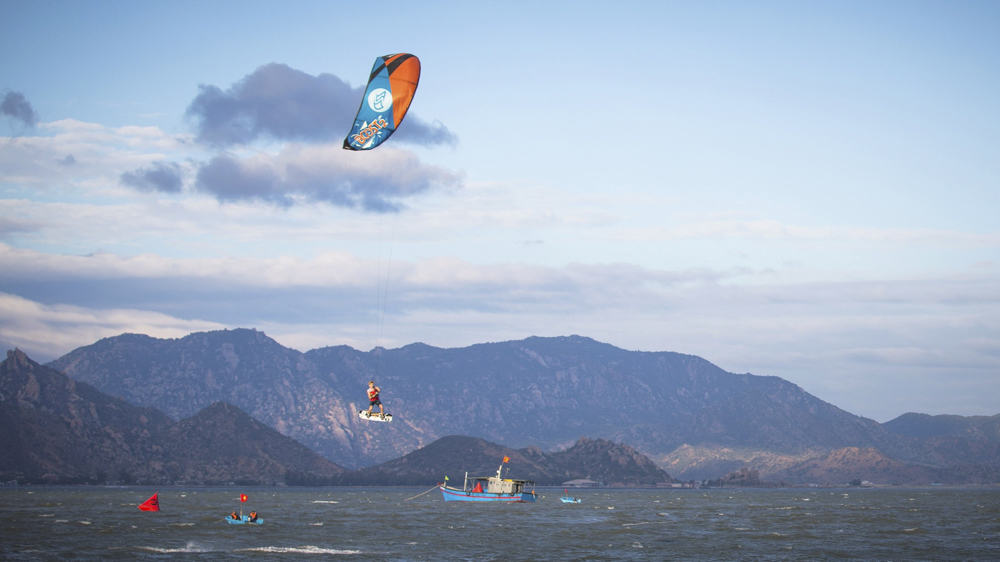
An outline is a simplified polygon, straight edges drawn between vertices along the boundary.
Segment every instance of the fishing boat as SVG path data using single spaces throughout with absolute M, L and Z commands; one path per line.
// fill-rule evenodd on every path
M 564 488 L 564 496 L 560 498 L 560 501 L 564 503 L 581 503 L 581 498 L 577 497 L 572 497 L 568 495 L 568 490 Z
M 465 480 L 461 489 L 447 485 L 447 477 L 446 482 L 439 485 L 444 501 L 483 502 L 501 502 L 516 503 L 535 502 L 534 482 L 526 480 L 511 479 L 502 477 L 504 466 L 510 459 L 505 456 L 495 475 L 479 477 L 470 477 L 466 471 Z

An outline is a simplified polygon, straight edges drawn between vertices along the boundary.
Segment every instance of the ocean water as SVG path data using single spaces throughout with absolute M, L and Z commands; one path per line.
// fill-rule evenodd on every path
M 481 504 L 445 503 L 436 490 L 405 501 L 427 489 L 386 487 L 262 488 L 159 488 L 160 512 L 140 512 L 136 507 L 157 489 L 142 487 L 23 487 L 0 489 L 0 558 L 7 560 L 70 559 L 108 559 L 413 560 L 692 560 L 787 559 L 1000 560 L 1000 489 L 909 488 L 839 489 L 572 490 L 582 504 L 562 504 L 562 489 L 540 489 L 537 504 Z M 266 523 L 261 526 L 230 526 L 222 518 L 238 506 L 241 491 L 250 497 L 243 510 L 257 509 Z

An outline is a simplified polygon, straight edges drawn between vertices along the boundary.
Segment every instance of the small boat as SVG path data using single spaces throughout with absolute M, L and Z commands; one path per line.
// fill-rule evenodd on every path
M 535 502 L 534 482 L 507 478 L 502 477 L 504 465 L 509 462 L 510 458 L 505 456 L 495 475 L 480 477 L 471 477 L 466 473 L 462 490 L 443 483 L 439 485 L 444 501 L 481 502 L 496 502 L 519 503 Z
M 560 501 L 564 503 L 581 503 L 581 498 L 568 496 L 568 490 L 564 488 L 564 496 L 560 498 Z
M 247 502 L 248 497 L 245 493 L 241 493 L 239 498 L 240 502 L 240 508 L 238 517 L 235 510 L 224 519 L 230 524 L 235 525 L 263 525 L 263 520 L 255 511 L 251 511 L 249 515 L 244 515 L 242 505 Z
M 263 519 L 258 517 L 255 521 L 251 521 L 250 515 L 241 514 L 239 519 L 235 519 L 228 515 L 225 519 L 229 524 L 238 525 L 263 525 Z

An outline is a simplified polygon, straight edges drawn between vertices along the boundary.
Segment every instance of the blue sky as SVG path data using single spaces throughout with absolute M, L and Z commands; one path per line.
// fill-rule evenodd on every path
M 994 2 L 506 2 L 502 3 L 186 2 L 2 2 L 0 25 L 0 341 L 45 360 L 122 331 L 174 338 L 200 330 L 251 326 L 300 351 L 343 343 L 362 349 L 422 342 L 445 348 L 524 337 L 581 334 L 625 348 L 697 354 L 730 371 L 779 376 L 842 408 L 883 422 L 907 411 L 972 415 L 1000 413 L 1000 188 L 1000 6 Z M 342 151 L 340 144 L 375 55 L 414 52 L 422 61 L 422 77 L 410 114 L 391 141 L 368 154 Z M 245 111 L 232 120 L 195 102 L 212 93 Z M 362 201 L 376 201 L 399 210 L 373 213 Z M 210 136 L 211 131 L 244 131 L 242 138 Z M 287 118 L 268 122 L 277 106 Z

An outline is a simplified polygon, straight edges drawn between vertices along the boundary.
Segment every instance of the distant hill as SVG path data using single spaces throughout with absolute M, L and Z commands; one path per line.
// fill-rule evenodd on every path
M 933 416 L 922 414 L 908 413 L 884 424 L 887 430 L 906 439 L 915 453 L 908 458 L 919 464 L 948 469 L 936 479 L 943 481 L 1000 482 L 1000 415 L 988 416 L 968 416 L 941 415 Z
M 0 480 L 54 483 L 227 483 L 276 483 L 305 474 L 329 478 L 343 469 L 227 404 L 215 404 L 178 423 L 154 408 L 134 406 L 31 360 L 20 350 L 12 350 L 0 367 Z
M 917 431 L 909 419 L 884 425 L 844 411 L 779 378 L 726 372 L 702 358 L 678 353 L 628 351 L 581 336 L 528 339 L 443 349 L 417 343 L 393 350 L 378 348 L 367 353 L 343 346 L 321 348 L 303 353 L 285 348 L 259 331 L 243 329 L 197 333 L 178 339 L 159 339 L 130 334 L 104 339 L 59 358 L 49 365 L 130 402 L 164 408 L 173 417 L 187 417 L 216 401 L 226 401 L 340 465 L 356 468 L 396 459 L 449 435 L 470 435 L 511 446 L 555 450 L 568 448 L 582 435 L 630 444 L 681 480 L 715 478 L 745 467 L 758 471 L 762 480 L 800 463 L 845 448 L 874 449 L 896 461 L 1000 479 L 1000 438 L 987 422 L 981 431 L 928 436 Z M 366 406 L 364 390 L 369 379 L 375 379 L 383 389 L 382 399 L 396 418 L 390 425 L 359 421 L 355 411 Z
M 909 483 L 914 484 L 926 484 L 938 481 L 936 470 L 926 467 L 906 464 L 890 458 L 873 448 L 848 447 L 832 451 L 825 455 L 807 460 L 772 474 L 771 478 L 775 480 L 785 480 L 793 482 L 813 482 L 823 484 L 841 484 L 853 481 L 868 481 L 889 484 Z
M 168 471 L 175 466 L 179 472 L 170 474 L 172 482 L 223 483 L 236 480 L 261 483 L 285 482 L 290 474 L 293 479 L 305 476 L 328 477 L 341 473 L 343 469 L 302 445 L 254 419 L 238 408 L 223 402 L 218 402 L 207 407 L 194 416 L 180 421 L 167 428 L 165 436 L 166 457 L 174 460 L 167 464 Z
M 75 381 L 60 373 L 31 361 L 22 351 L 8 351 L 6 360 L 0 364 L 0 438 L 4 454 L 0 456 L 0 479 L 7 480 L 18 478 L 39 482 L 103 482 L 109 480 L 132 481 L 136 479 L 151 480 L 160 475 L 152 464 L 157 455 L 153 436 L 161 435 L 173 421 L 154 408 L 133 406 L 123 400 L 106 396 L 88 384 Z
M 988 416 L 933 415 L 914 413 L 906 413 L 882 425 L 894 434 L 921 439 L 940 437 L 961 437 L 993 439 L 1000 435 L 1000 415 Z
M 446 474 L 455 482 L 467 472 L 474 476 L 494 475 L 504 456 L 510 457 L 508 477 L 535 481 L 538 485 L 557 485 L 570 480 L 586 478 L 611 486 L 651 486 L 672 481 L 669 475 L 649 459 L 628 446 L 601 439 L 581 439 L 564 451 L 546 453 L 534 447 L 514 449 L 469 436 L 447 436 L 400 458 L 372 467 L 344 473 L 333 480 L 338 484 L 401 484 L 424 485 L 442 481 Z

